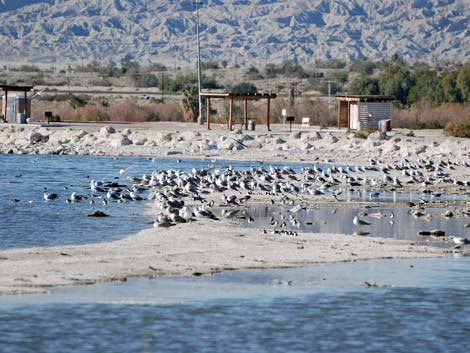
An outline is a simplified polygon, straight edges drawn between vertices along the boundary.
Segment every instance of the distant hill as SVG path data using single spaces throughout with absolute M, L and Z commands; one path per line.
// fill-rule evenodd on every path
M 235 64 L 279 62 L 292 59 L 304 63 L 316 60 L 342 59 L 347 61 L 366 58 L 374 60 L 386 59 L 396 54 L 409 61 L 466 61 L 470 56 L 470 0 L 234 0 L 230 1 L 208 0 L 200 11 L 202 60 L 226 61 Z M 80 63 L 95 60 L 102 62 L 119 62 L 124 59 L 133 59 L 143 63 L 157 62 L 193 65 L 196 55 L 196 20 L 192 1 L 179 0 L 0 0 L 0 62 Z

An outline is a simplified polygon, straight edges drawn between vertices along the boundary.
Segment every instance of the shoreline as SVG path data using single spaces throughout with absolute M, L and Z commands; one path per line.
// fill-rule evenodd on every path
M 0 295 L 36 294 L 47 293 L 47 288 L 65 285 L 90 284 L 120 280 L 124 281 L 129 277 L 156 277 L 170 275 L 186 276 L 206 274 L 237 269 L 258 269 L 288 267 L 299 267 L 312 264 L 395 258 L 444 257 L 448 250 L 413 244 L 408 241 L 341 234 L 328 234 L 300 233 L 298 237 L 263 234 L 260 229 L 232 227 L 225 221 L 198 220 L 188 224 L 178 224 L 168 229 L 159 228 L 147 229 L 117 241 L 84 245 L 5 250 L 0 251 Z M 453 177 L 470 180 L 469 156 L 470 144 L 467 140 L 444 137 L 441 132 L 420 132 L 419 136 L 406 136 L 400 131 L 391 133 L 384 141 L 374 132 L 365 140 L 345 131 L 315 129 L 288 131 L 282 126 L 275 126 L 272 132 L 266 132 L 262 126 L 259 132 L 230 132 L 221 128 L 208 131 L 194 124 L 153 124 L 145 127 L 83 126 L 45 127 L 13 125 L 0 127 L 0 153 L 37 154 L 72 154 L 96 156 L 115 156 L 198 159 L 214 159 L 312 164 L 328 162 L 353 166 L 367 163 L 372 159 L 382 159 L 388 163 L 398 162 L 406 158 L 414 161 L 420 159 L 455 159 L 459 164 L 449 170 Z M 333 197 L 313 197 L 300 193 L 295 200 L 299 204 L 315 205 L 319 202 L 333 203 Z M 427 187 L 432 189 L 466 193 L 465 186 L 442 184 Z M 262 203 L 270 202 L 268 196 L 253 196 L 251 202 Z M 403 186 L 402 191 L 418 191 L 424 188 L 419 185 Z M 363 177 L 376 177 L 383 174 L 367 171 Z M 386 190 L 378 185 L 376 190 Z
M 286 237 L 262 234 L 260 230 L 229 227 L 218 222 L 208 220 L 179 225 L 166 229 L 147 229 L 123 239 L 106 243 L 89 244 L 85 245 L 5 250 L 0 252 L 1 265 L 0 276 L 1 280 L 0 295 L 45 294 L 50 287 L 91 284 L 115 281 L 124 281 L 132 277 L 193 276 L 242 269 L 259 269 L 301 267 L 306 265 L 378 259 L 430 258 L 446 257 L 446 250 L 414 244 L 407 241 L 340 234 L 323 234 L 303 233 L 296 237 Z

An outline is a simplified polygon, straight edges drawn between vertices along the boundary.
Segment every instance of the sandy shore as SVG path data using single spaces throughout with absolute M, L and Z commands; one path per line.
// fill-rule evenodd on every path
M 388 258 L 412 258 L 445 256 L 445 250 L 413 245 L 402 241 L 338 234 L 300 234 L 296 236 L 283 236 L 264 234 L 259 229 L 247 229 L 231 226 L 225 221 L 198 220 L 187 224 L 179 224 L 168 229 L 159 228 L 146 230 L 119 241 L 90 245 L 24 249 L 0 251 L 0 294 L 42 293 L 52 286 L 93 283 L 125 279 L 129 277 L 173 275 L 196 275 L 236 269 L 291 267 L 319 263 Z M 459 162 L 448 170 L 453 176 L 470 181 L 469 168 L 464 165 L 469 160 L 470 141 L 443 136 L 441 132 L 420 132 L 415 136 L 409 136 L 403 131 L 392 132 L 386 140 L 380 140 L 378 134 L 373 134 L 366 139 L 358 138 L 354 134 L 336 130 L 298 129 L 292 133 L 282 126 L 274 126 L 272 132 L 267 132 L 264 126 L 253 132 L 229 132 L 217 125 L 211 132 L 192 124 L 152 124 L 143 126 L 107 126 L 83 125 L 48 127 L 0 125 L 0 153 L 54 154 L 168 156 L 177 158 L 206 157 L 237 160 L 303 162 L 322 162 L 329 161 L 354 165 L 365 164 L 373 157 L 391 163 L 405 159 L 416 160 L 426 158 Z
M 117 280 L 125 280 L 129 277 L 175 275 L 196 275 L 236 269 L 297 267 L 308 264 L 387 258 L 415 258 L 444 256 L 442 250 L 412 245 L 406 242 L 358 236 L 331 234 L 303 234 L 297 237 L 267 235 L 255 230 L 227 227 L 218 222 L 210 220 L 178 225 L 169 229 L 150 229 L 124 239 L 108 243 L 48 248 L 38 248 L 4 251 L 0 252 L 0 294 L 22 294 L 41 293 L 47 291 L 47 287 L 63 285 L 89 284 Z

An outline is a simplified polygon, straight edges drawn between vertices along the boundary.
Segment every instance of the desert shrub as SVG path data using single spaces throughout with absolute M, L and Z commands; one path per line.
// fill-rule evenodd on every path
M 346 67 L 346 62 L 342 61 L 338 59 L 331 59 L 333 60 L 320 61 L 316 61 L 316 65 L 318 68 L 331 69 L 342 69 Z
M 68 94 L 42 94 L 35 97 L 36 101 L 39 101 L 54 102 L 54 101 L 59 102 L 68 101 L 70 97 Z
M 107 78 L 102 78 L 104 79 L 95 80 L 97 79 L 89 81 L 89 85 L 91 86 L 95 86 L 108 87 L 112 86 L 112 85 L 111 81 Z
M 247 82 L 243 82 L 233 86 L 228 90 L 232 93 L 257 93 L 257 88 L 253 83 Z
M 201 66 L 202 70 L 206 70 L 211 69 L 216 70 L 220 69 L 219 63 L 215 61 L 211 61 L 205 62 L 201 61 Z
M 107 109 L 107 113 L 112 121 L 117 121 L 140 122 L 146 121 L 149 117 L 148 111 L 138 104 L 136 100 L 132 99 L 127 99 L 111 106 Z
M 373 62 L 365 60 L 359 60 L 354 62 L 353 62 L 349 68 L 351 72 L 356 72 L 362 75 L 371 75 L 374 71 L 374 70 L 377 66 L 377 64 Z
M 157 77 L 153 74 L 147 73 L 146 74 L 142 74 L 137 78 L 135 83 L 137 87 L 144 87 L 142 88 L 151 87 L 156 87 L 159 85 L 159 81 Z
M 304 117 L 310 117 L 310 125 L 323 126 L 323 127 L 330 126 L 334 126 L 336 123 L 336 112 L 333 108 L 329 111 L 327 102 L 319 98 L 313 99 L 303 95 L 301 98 L 297 100 L 293 107 L 289 108 L 287 114 L 296 116 L 297 120 L 300 121 Z M 288 99 L 277 98 L 273 103 L 271 109 L 272 123 L 278 123 L 282 122 L 282 109 L 286 109 L 288 106 Z
M 470 107 L 466 105 L 453 103 L 438 104 L 420 103 L 408 109 L 398 109 L 393 111 L 393 126 L 395 127 L 413 129 L 431 129 L 444 128 L 450 123 L 458 121 L 461 119 L 469 119 L 470 115 Z
M 110 121 L 109 116 L 105 111 L 104 109 L 94 105 L 89 105 L 81 107 L 75 109 L 74 115 L 74 119 L 73 120 L 77 121 L 81 121 L 85 122 L 90 121 Z
M 463 118 L 460 118 L 455 121 L 450 121 L 452 122 L 447 123 L 444 130 L 446 134 L 450 136 L 466 138 L 470 138 L 470 121 L 467 116 Z
M 87 104 L 88 100 L 88 98 L 89 97 L 72 95 L 71 97 L 70 95 L 69 103 L 73 109 L 77 109 L 78 108 L 83 107 Z

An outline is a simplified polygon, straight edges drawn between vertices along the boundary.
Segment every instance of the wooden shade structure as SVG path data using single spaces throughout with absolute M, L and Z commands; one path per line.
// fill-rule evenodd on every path
M 31 91 L 33 88 L 33 86 L 20 86 L 4 85 L 0 85 L 0 89 L 2 89 L 5 93 L 5 98 L 1 113 L 5 119 L 6 121 L 7 117 L 8 97 L 8 92 L 12 91 L 13 92 L 24 92 L 24 98 L 23 113 L 27 114 L 26 113 L 27 99 L 27 93 Z
M 233 108 L 234 100 L 244 100 L 244 123 L 245 129 L 248 129 L 248 100 L 256 100 L 267 99 L 267 105 L 266 118 L 268 131 L 270 131 L 270 101 L 278 96 L 272 93 L 223 93 L 201 92 L 201 97 L 205 97 L 207 105 L 206 109 L 207 109 L 206 117 L 207 123 L 207 128 L 210 129 L 211 107 L 211 99 L 229 99 L 229 106 L 228 129 L 231 131 L 233 128 Z

